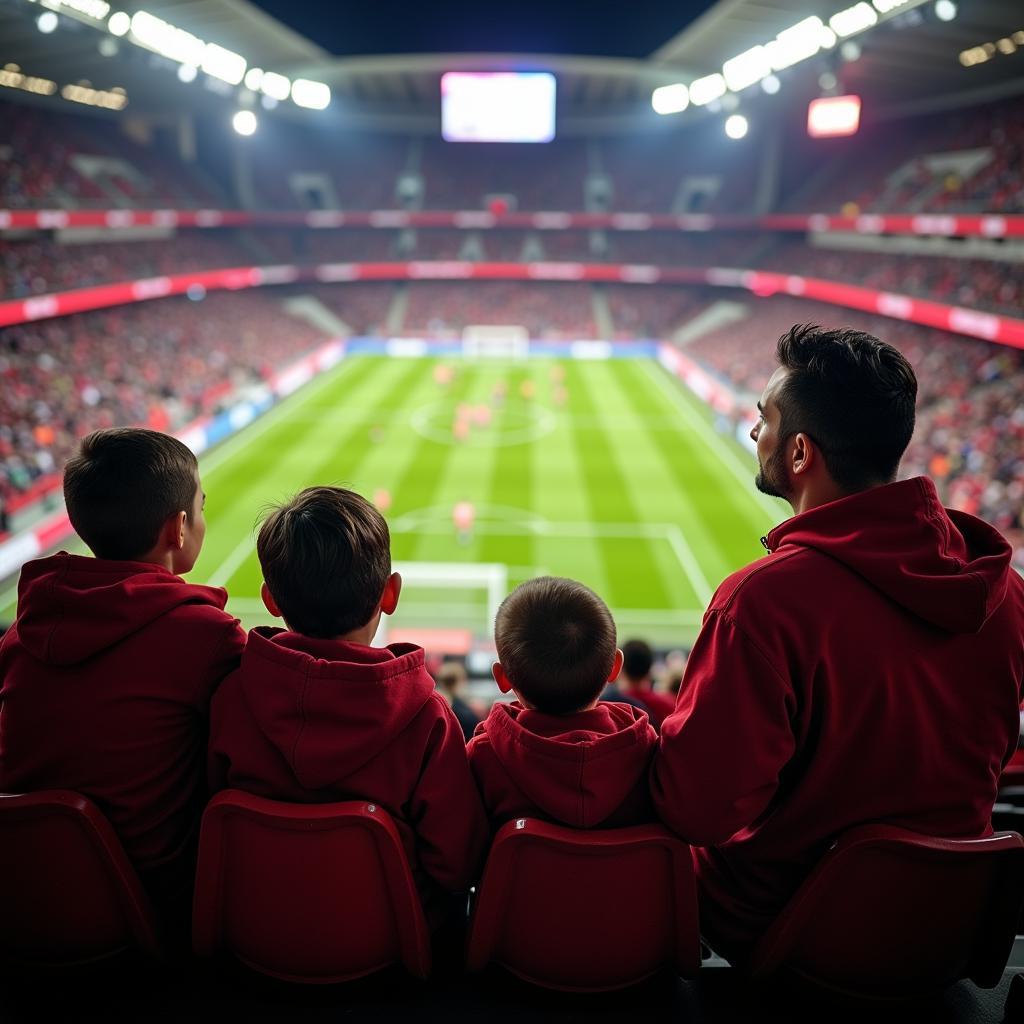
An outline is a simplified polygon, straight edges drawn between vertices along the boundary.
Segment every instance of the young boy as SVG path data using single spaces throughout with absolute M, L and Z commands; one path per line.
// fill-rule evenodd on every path
M 61 553 L 25 564 L 21 574 L 17 620 L 0 642 L 0 791 L 12 792 L 65 788 L 87 795 L 109 819 L 157 903 L 188 906 L 199 821 L 206 800 L 205 745 L 209 700 L 220 680 L 238 665 L 245 637 L 236 620 L 225 612 L 226 591 L 187 583 L 180 576 L 193 568 L 204 539 L 203 495 L 195 455 L 174 437 L 148 430 L 117 427 L 87 435 L 64 471 L 64 496 L 71 523 L 96 558 Z
M 465 890 L 474 882 L 489 833 L 469 767 L 461 727 L 425 669 L 423 649 L 404 642 L 380 649 L 370 646 L 382 614 L 393 614 L 399 599 L 402 578 L 391 570 L 389 530 L 378 510 L 355 492 L 333 487 L 311 487 L 271 512 L 259 531 L 257 549 L 264 576 L 262 595 L 270 614 L 283 617 L 287 629 L 257 628 L 250 633 L 240 668 L 226 680 L 213 702 L 209 767 L 211 788 L 233 787 L 280 801 L 315 803 L 363 798 L 383 806 L 397 822 L 431 922 L 440 925 L 445 912 L 443 894 Z
M 494 829 L 514 817 L 531 816 L 578 828 L 615 827 L 656 821 L 648 790 L 648 770 L 658 738 L 645 713 L 633 706 L 600 701 L 603 688 L 622 668 L 622 652 L 616 649 L 616 626 L 605 603 L 587 587 L 568 579 L 541 577 L 522 583 L 503 602 L 496 617 L 495 638 L 499 661 L 492 670 L 501 692 L 515 691 L 516 703 L 496 703 L 468 745 L 470 762 Z

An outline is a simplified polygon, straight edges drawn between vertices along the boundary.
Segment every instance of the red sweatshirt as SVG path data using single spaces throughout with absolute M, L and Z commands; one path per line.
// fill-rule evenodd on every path
M 221 687 L 212 705 L 209 770 L 213 790 L 230 787 L 282 801 L 320 803 L 356 799 L 378 802 L 395 819 L 428 906 L 433 895 L 423 873 L 448 893 L 466 889 L 475 881 L 489 835 L 478 794 L 469 771 L 462 728 L 424 667 L 424 650 L 409 643 L 377 648 L 342 641 L 315 639 L 279 629 L 262 628 L 251 630 L 240 668 Z
M 665 822 L 696 847 L 703 929 L 721 952 L 742 957 L 836 836 L 855 825 L 877 821 L 947 838 L 987 834 L 999 773 L 1016 743 L 1024 659 L 1024 581 L 1010 568 L 1011 548 L 992 527 L 966 514 L 942 509 L 930 480 L 917 478 L 864 491 L 793 517 L 767 535 L 768 556 L 727 578 L 714 595 L 686 670 L 675 713 L 664 722 L 652 780 L 655 802 Z
M 658 738 L 645 713 L 625 704 L 601 702 L 593 709 L 559 717 L 525 709 L 517 703 L 494 705 L 487 719 L 478 726 L 468 748 L 470 763 L 495 830 L 513 817 L 530 816 L 577 828 L 618 827 L 654 821 L 656 817 L 649 795 L 648 771 Z
M 18 617 L 0 643 L 0 790 L 12 792 L 57 788 L 73 789 L 91 798 L 111 821 L 134 864 L 142 871 L 167 868 L 190 854 L 206 797 L 205 749 L 209 700 L 220 680 L 238 665 L 245 637 L 236 620 L 224 612 L 225 590 L 190 584 L 163 568 L 149 563 L 101 560 L 62 553 L 26 564 L 20 577 Z

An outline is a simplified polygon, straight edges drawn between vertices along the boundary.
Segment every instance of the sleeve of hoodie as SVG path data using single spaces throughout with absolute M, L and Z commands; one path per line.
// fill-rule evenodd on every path
M 777 788 L 780 771 L 793 755 L 795 744 L 790 718 L 795 705 L 792 686 L 772 665 L 761 650 L 729 615 L 719 610 L 710 610 L 689 659 L 675 711 L 664 721 L 652 775 L 652 793 L 660 818 L 691 845 L 707 846 L 724 843 L 737 831 L 753 823 L 769 804 Z
M 198 681 L 199 689 L 196 695 L 196 703 L 205 713 L 209 707 L 212 696 L 222 681 L 239 666 L 246 641 L 246 633 L 241 627 L 238 619 L 226 617 L 221 629 L 216 633 Z
M 464 736 L 459 723 L 443 698 L 434 693 L 431 698 L 436 709 L 436 718 L 430 733 L 419 778 L 410 802 L 411 823 L 416 833 L 420 863 L 430 876 L 451 893 L 465 890 L 476 881 L 490 833 L 477 788 L 471 773 L 467 757 Z

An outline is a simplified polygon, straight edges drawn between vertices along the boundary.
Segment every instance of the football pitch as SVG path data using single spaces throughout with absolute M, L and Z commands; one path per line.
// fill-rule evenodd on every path
M 392 535 L 393 559 L 407 581 L 392 628 L 456 628 L 486 634 L 498 593 L 536 574 L 566 575 L 586 583 L 607 600 L 624 638 L 636 634 L 664 644 L 691 642 L 710 594 L 726 574 L 764 553 L 758 538 L 786 514 L 783 505 L 754 491 L 755 459 L 733 440 L 714 432 L 711 412 L 652 360 L 571 361 L 540 358 L 515 363 L 364 356 L 349 357 L 200 460 L 209 523 L 205 545 L 191 580 L 228 587 L 230 609 L 248 626 L 271 622 L 259 599 L 260 571 L 255 552 L 255 527 L 262 508 L 314 483 L 351 487 L 384 506 Z M 459 502 L 471 502 L 476 516 L 471 530 L 458 534 L 452 514 Z

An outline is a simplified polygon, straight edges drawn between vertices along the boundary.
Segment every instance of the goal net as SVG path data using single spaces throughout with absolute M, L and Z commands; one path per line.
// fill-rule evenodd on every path
M 462 332 L 463 356 L 468 359 L 525 360 L 529 353 L 529 338 L 527 329 L 521 325 L 467 325 Z

